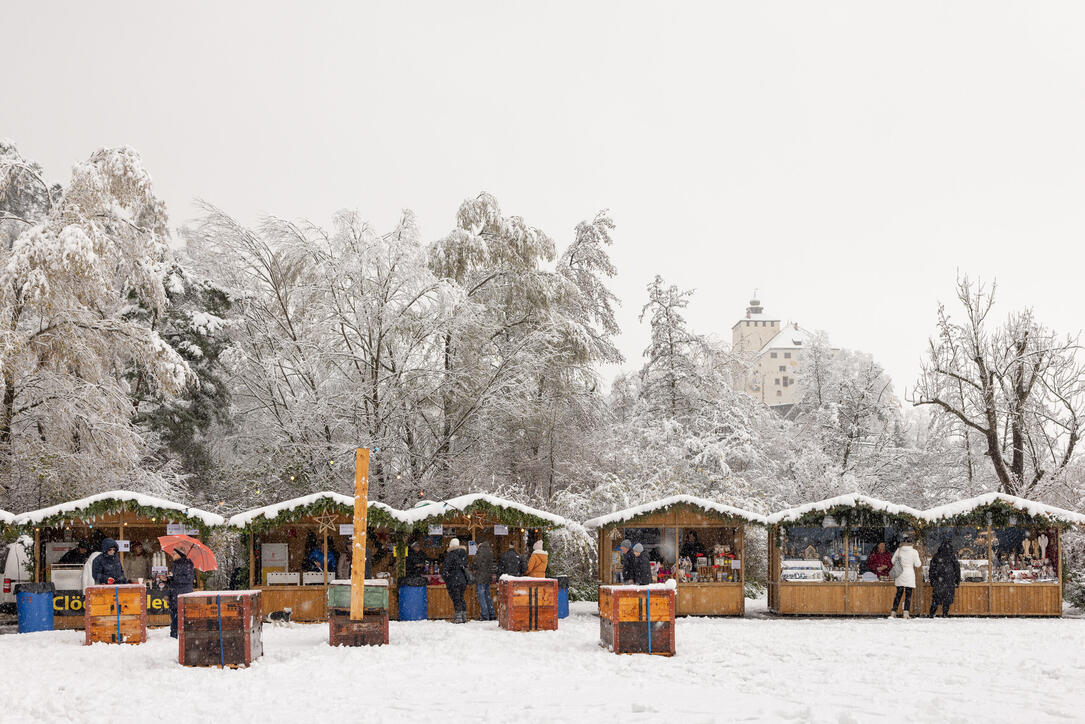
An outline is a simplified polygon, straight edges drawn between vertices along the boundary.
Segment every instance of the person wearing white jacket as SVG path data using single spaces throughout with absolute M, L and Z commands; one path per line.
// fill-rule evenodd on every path
M 912 595 L 916 585 L 916 576 L 915 571 L 922 566 L 921 557 L 912 544 L 912 538 L 910 534 L 905 534 L 902 538 L 902 542 L 893 555 L 892 560 L 894 566 L 900 565 L 901 571 L 894 579 L 896 591 L 890 618 L 895 617 L 899 605 L 903 596 L 904 602 L 903 618 L 910 618 L 910 611 Z

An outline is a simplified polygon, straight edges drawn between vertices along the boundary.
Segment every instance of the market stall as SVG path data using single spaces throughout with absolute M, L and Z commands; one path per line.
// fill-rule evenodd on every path
M 888 578 L 887 562 L 900 544 L 904 533 L 912 534 L 918 542 L 923 513 L 915 509 L 860 495 L 840 496 L 782 511 L 769 516 L 769 585 L 768 608 L 775 614 L 823 615 L 887 615 L 892 606 L 896 586 Z M 925 597 L 917 590 L 912 610 L 921 610 Z
M 418 541 L 426 558 L 427 619 L 451 619 L 454 613 L 452 603 L 439 572 L 440 566 L 452 538 L 458 538 L 467 549 L 472 562 L 477 545 L 484 541 L 490 542 L 496 559 L 512 545 L 520 555 L 525 557 L 536 539 L 545 539 L 552 528 L 565 526 L 568 522 L 564 518 L 544 511 L 490 495 L 475 493 L 437 502 L 424 503 L 401 513 L 401 518 L 410 530 L 410 539 Z M 468 618 L 479 617 L 479 607 L 474 586 L 468 586 L 466 598 Z M 496 581 L 491 581 L 491 598 L 497 602 Z M 548 576 L 555 575 L 551 564 Z
M 923 563 L 929 563 L 930 557 L 943 543 L 948 543 L 960 566 L 963 581 L 957 589 L 951 615 L 1037 616 L 1060 616 L 1062 612 L 1062 535 L 1071 526 L 1085 524 L 1085 515 L 1001 493 L 990 493 L 981 496 L 937 507 L 923 512 L 927 523 L 923 533 Z M 925 564 L 924 579 L 928 578 Z
M 350 541 L 353 534 L 353 500 L 351 496 L 333 492 L 319 492 L 240 513 L 230 518 L 228 525 L 242 532 L 243 542 L 248 551 L 248 587 L 262 592 L 260 599 L 264 614 L 291 607 L 294 621 L 326 621 L 328 617 L 327 604 L 327 585 L 338 577 L 337 568 L 341 562 L 349 562 Z M 372 577 L 393 579 L 395 575 L 394 548 L 398 529 L 404 528 L 400 512 L 380 502 L 368 501 L 368 543 L 372 561 Z
M 623 539 L 643 545 L 651 563 L 654 583 L 674 579 L 677 583 L 676 603 L 678 615 L 743 615 L 745 606 L 745 532 L 749 524 L 763 525 L 768 521 L 759 514 L 691 496 L 674 496 L 588 520 L 585 527 L 598 530 L 599 578 L 601 585 L 623 584 L 620 544 Z
M 142 566 L 149 574 L 143 582 L 148 588 L 147 621 L 150 626 L 169 626 L 168 596 L 161 582 L 153 583 L 151 579 L 167 572 L 171 564 L 165 554 L 158 556 L 159 567 L 153 565 L 158 537 L 170 534 L 185 534 L 206 538 L 211 528 L 225 524 L 222 516 L 180 503 L 130 491 L 116 490 L 17 515 L 14 522 L 34 537 L 33 560 L 35 581 L 49 581 L 55 584 L 54 612 L 56 628 L 84 628 L 83 593 L 83 557 L 78 548 L 80 542 L 87 544 L 87 554 L 99 551 L 102 539 L 111 538 L 118 542 L 118 554 L 126 571 L 135 570 L 137 561 L 129 558 L 137 540 L 145 550 Z

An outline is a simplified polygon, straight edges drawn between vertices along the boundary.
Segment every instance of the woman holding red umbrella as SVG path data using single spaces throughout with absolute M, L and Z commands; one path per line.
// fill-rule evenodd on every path
M 169 578 L 169 604 L 171 625 L 170 630 L 171 637 L 178 638 L 177 624 L 178 616 L 178 606 L 177 599 L 179 595 L 194 591 L 195 566 L 182 548 L 178 546 L 169 551 L 173 561 L 172 573 Z

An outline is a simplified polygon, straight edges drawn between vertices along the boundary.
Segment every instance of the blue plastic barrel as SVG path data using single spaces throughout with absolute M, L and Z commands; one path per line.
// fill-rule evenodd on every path
M 398 588 L 398 617 L 400 621 L 407 621 L 426 620 L 428 603 L 427 586 L 415 586 L 405 585 Z
M 569 617 L 569 609 L 568 586 L 569 583 L 568 576 L 558 576 L 558 619 Z
M 26 633 L 40 631 L 49 631 L 54 629 L 54 620 L 53 603 L 55 587 L 52 582 L 45 583 L 20 583 L 15 586 L 15 592 L 17 607 L 18 633 Z

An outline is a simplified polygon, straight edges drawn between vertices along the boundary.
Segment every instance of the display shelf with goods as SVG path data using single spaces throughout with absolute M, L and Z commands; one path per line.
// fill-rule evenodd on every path
M 901 543 L 905 534 L 916 535 L 922 520 L 922 513 L 915 509 L 860 495 L 846 495 L 793 508 L 769 516 L 769 610 L 778 614 L 825 615 L 886 615 L 892 606 L 895 587 L 888 577 L 892 556 Z
M 34 538 L 33 558 L 34 580 L 53 582 L 56 587 L 54 608 L 56 629 L 81 629 L 85 627 L 84 596 L 85 560 L 99 552 L 102 540 L 109 538 L 119 542 L 118 555 L 131 584 L 143 577 L 148 626 L 169 626 L 169 602 L 165 578 L 172 566 L 171 558 L 159 550 L 157 539 L 164 535 L 182 533 L 206 540 L 211 531 L 226 523 L 222 516 L 189 505 L 129 491 L 116 490 L 16 515 L 13 523 Z M 87 543 L 86 556 L 79 554 L 78 542 Z M 141 544 L 143 555 L 135 555 L 136 542 Z
M 426 619 L 451 619 L 454 615 L 453 605 L 440 571 L 451 540 L 456 537 L 468 550 L 469 561 L 473 566 L 478 545 L 485 541 L 491 545 L 495 561 L 511 547 L 526 562 L 535 540 L 543 540 L 545 544 L 551 531 L 568 525 L 568 521 L 554 514 L 487 494 L 475 493 L 436 502 L 426 501 L 407 511 L 402 511 L 402 518 L 410 529 L 405 544 L 418 542 L 423 558 L 420 573 L 415 579 L 426 586 Z M 478 618 L 481 612 L 475 585 L 468 585 L 465 595 L 468 618 Z M 490 597 L 496 607 L 499 601 L 496 572 L 490 582 Z M 557 573 L 548 569 L 547 576 Z
M 766 519 L 760 514 L 695 497 L 682 495 L 662 499 L 585 521 L 586 528 L 597 530 L 599 550 L 599 578 L 601 586 L 623 584 L 623 565 L 619 548 L 622 540 L 641 544 L 650 562 L 652 584 L 675 580 L 677 615 L 743 615 L 745 608 L 745 543 L 748 527 L 765 525 Z
M 291 608 L 293 621 L 306 622 L 328 620 L 328 585 L 336 579 L 349 577 L 351 540 L 353 535 L 354 501 L 351 496 L 333 492 L 320 492 L 240 513 L 230 518 L 228 526 L 243 532 L 249 555 L 249 588 L 261 590 L 260 602 L 263 614 Z M 397 541 L 407 529 L 399 511 L 379 502 L 369 501 L 367 543 L 372 577 L 392 581 L 395 577 Z
M 931 509 L 925 512 L 928 522 L 924 537 L 926 552 L 933 555 L 945 542 L 961 567 L 962 580 L 950 611 L 951 615 L 1010 616 L 1060 616 L 1062 612 L 1062 534 L 1073 525 L 1085 525 L 1085 515 L 1009 495 L 993 493 Z M 928 568 L 924 566 L 924 581 L 928 580 Z M 929 555 L 923 561 L 929 564 Z

